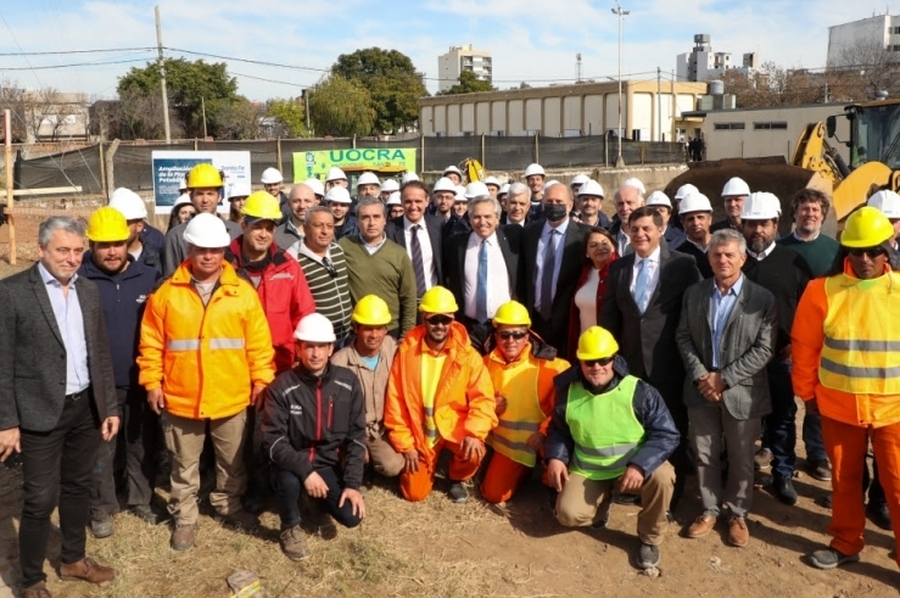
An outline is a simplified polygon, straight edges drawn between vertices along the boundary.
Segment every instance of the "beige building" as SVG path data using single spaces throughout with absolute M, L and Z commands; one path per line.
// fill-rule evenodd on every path
M 457 95 L 426 97 L 419 100 L 420 131 L 427 136 L 459 136 L 474 135 L 519 136 L 536 135 L 563 137 L 604 134 L 617 131 L 618 115 L 618 82 L 608 81 Z M 622 82 L 622 129 L 624 138 L 645 141 L 670 141 L 684 136 L 687 131 L 681 114 L 696 110 L 698 98 L 707 93 L 707 83 L 627 80 Z
M 493 78 L 492 53 L 476 50 L 472 44 L 460 46 L 451 46 L 448 52 L 438 57 L 439 91 L 445 92 L 458 83 L 461 72 L 468 71 L 474 73 L 477 79 L 491 83 Z

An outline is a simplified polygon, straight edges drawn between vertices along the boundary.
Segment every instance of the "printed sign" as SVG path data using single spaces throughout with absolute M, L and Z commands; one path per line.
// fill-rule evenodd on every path
M 200 163 L 210 163 L 217 167 L 224 175 L 224 194 L 217 211 L 228 214 L 229 210 L 227 200 L 231 188 L 237 181 L 244 181 L 249 185 L 251 180 L 250 151 L 182 151 L 160 150 L 151 153 L 156 214 L 169 214 L 174 204 L 180 195 L 179 186 L 181 181 L 194 166 Z
M 416 149 L 394 148 L 351 148 L 333 150 L 298 152 L 293 153 L 293 161 L 294 183 L 301 183 L 310 178 L 317 178 L 324 181 L 330 168 L 337 166 L 348 174 L 366 171 L 384 174 L 398 174 L 406 172 L 416 172 Z

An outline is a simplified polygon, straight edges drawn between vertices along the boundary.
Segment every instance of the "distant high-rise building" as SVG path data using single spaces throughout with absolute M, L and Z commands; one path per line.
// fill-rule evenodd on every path
M 870 60 L 875 57 L 868 56 L 874 51 L 882 49 L 896 55 L 896 59 L 900 60 L 900 15 L 895 16 L 883 14 L 851 22 L 829 27 L 829 36 L 827 58 L 828 65 L 837 66 L 853 66 L 862 61 Z
M 458 83 L 461 73 L 465 71 L 473 72 L 478 79 L 491 83 L 493 74 L 491 53 L 475 50 L 472 44 L 461 46 L 452 46 L 447 53 L 438 57 L 439 91 L 445 92 Z
M 706 81 L 723 75 L 726 71 L 736 68 L 747 71 L 751 71 L 758 68 L 759 60 L 757 53 L 744 53 L 742 66 L 736 67 L 732 62 L 732 55 L 728 52 L 713 52 L 708 34 L 694 34 L 694 47 L 690 53 L 678 54 L 676 61 L 676 74 L 679 81 Z

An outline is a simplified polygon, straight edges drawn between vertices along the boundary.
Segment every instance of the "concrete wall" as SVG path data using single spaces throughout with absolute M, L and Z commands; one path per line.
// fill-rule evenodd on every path
M 866 44 L 874 42 L 880 42 L 885 46 L 891 43 L 900 43 L 900 35 L 896 35 L 889 32 L 890 25 L 900 25 L 900 17 L 892 17 L 888 15 L 878 15 L 873 17 L 835 26 L 829 28 L 829 37 L 827 59 L 827 63 L 841 66 L 845 65 L 846 60 L 842 60 L 842 56 L 847 48 L 851 48 L 858 44 Z

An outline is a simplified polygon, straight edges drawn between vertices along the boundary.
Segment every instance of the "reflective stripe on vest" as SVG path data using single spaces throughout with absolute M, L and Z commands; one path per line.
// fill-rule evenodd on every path
M 892 272 L 874 279 L 862 280 L 843 274 L 827 278 L 824 287 L 827 298 L 828 309 L 824 323 L 824 339 L 819 366 L 819 380 L 824 387 L 852 394 L 889 395 L 900 394 L 900 321 L 891 315 L 897 310 L 900 288 L 900 275 Z
M 489 362 L 488 368 L 495 388 L 506 400 L 507 407 L 499 420 L 499 424 L 489 434 L 487 441 L 495 450 L 517 463 L 530 467 L 536 466 L 536 451 L 527 445 L 528 438 L 538 431 L 545 416 L 540 406 L 538 383 L 540 368 L 526 358 L 521 361 L 505 367 Z
M 243 349 L 245 346 L 245 338 L 211 338 L 208 344 L 210 350 L 223 349 Z M 198 351 L 201 347 L 201 341 L 198 339 L 170 339 L 167 343 L 167 349 L 171 351 Z
M 591 480 L 606 480 L 616 478 L 623 474 L 630 460 L 638 450 L 645 433 L 634 412 L 633 401 L 638 379 L 629 375 L 622 379 L 615 389 L 599 395 L 592 395 L 580 382 L 569 385 L 566 418 L 574 443 L 574 449 L 569 467 L 571 471 Z

